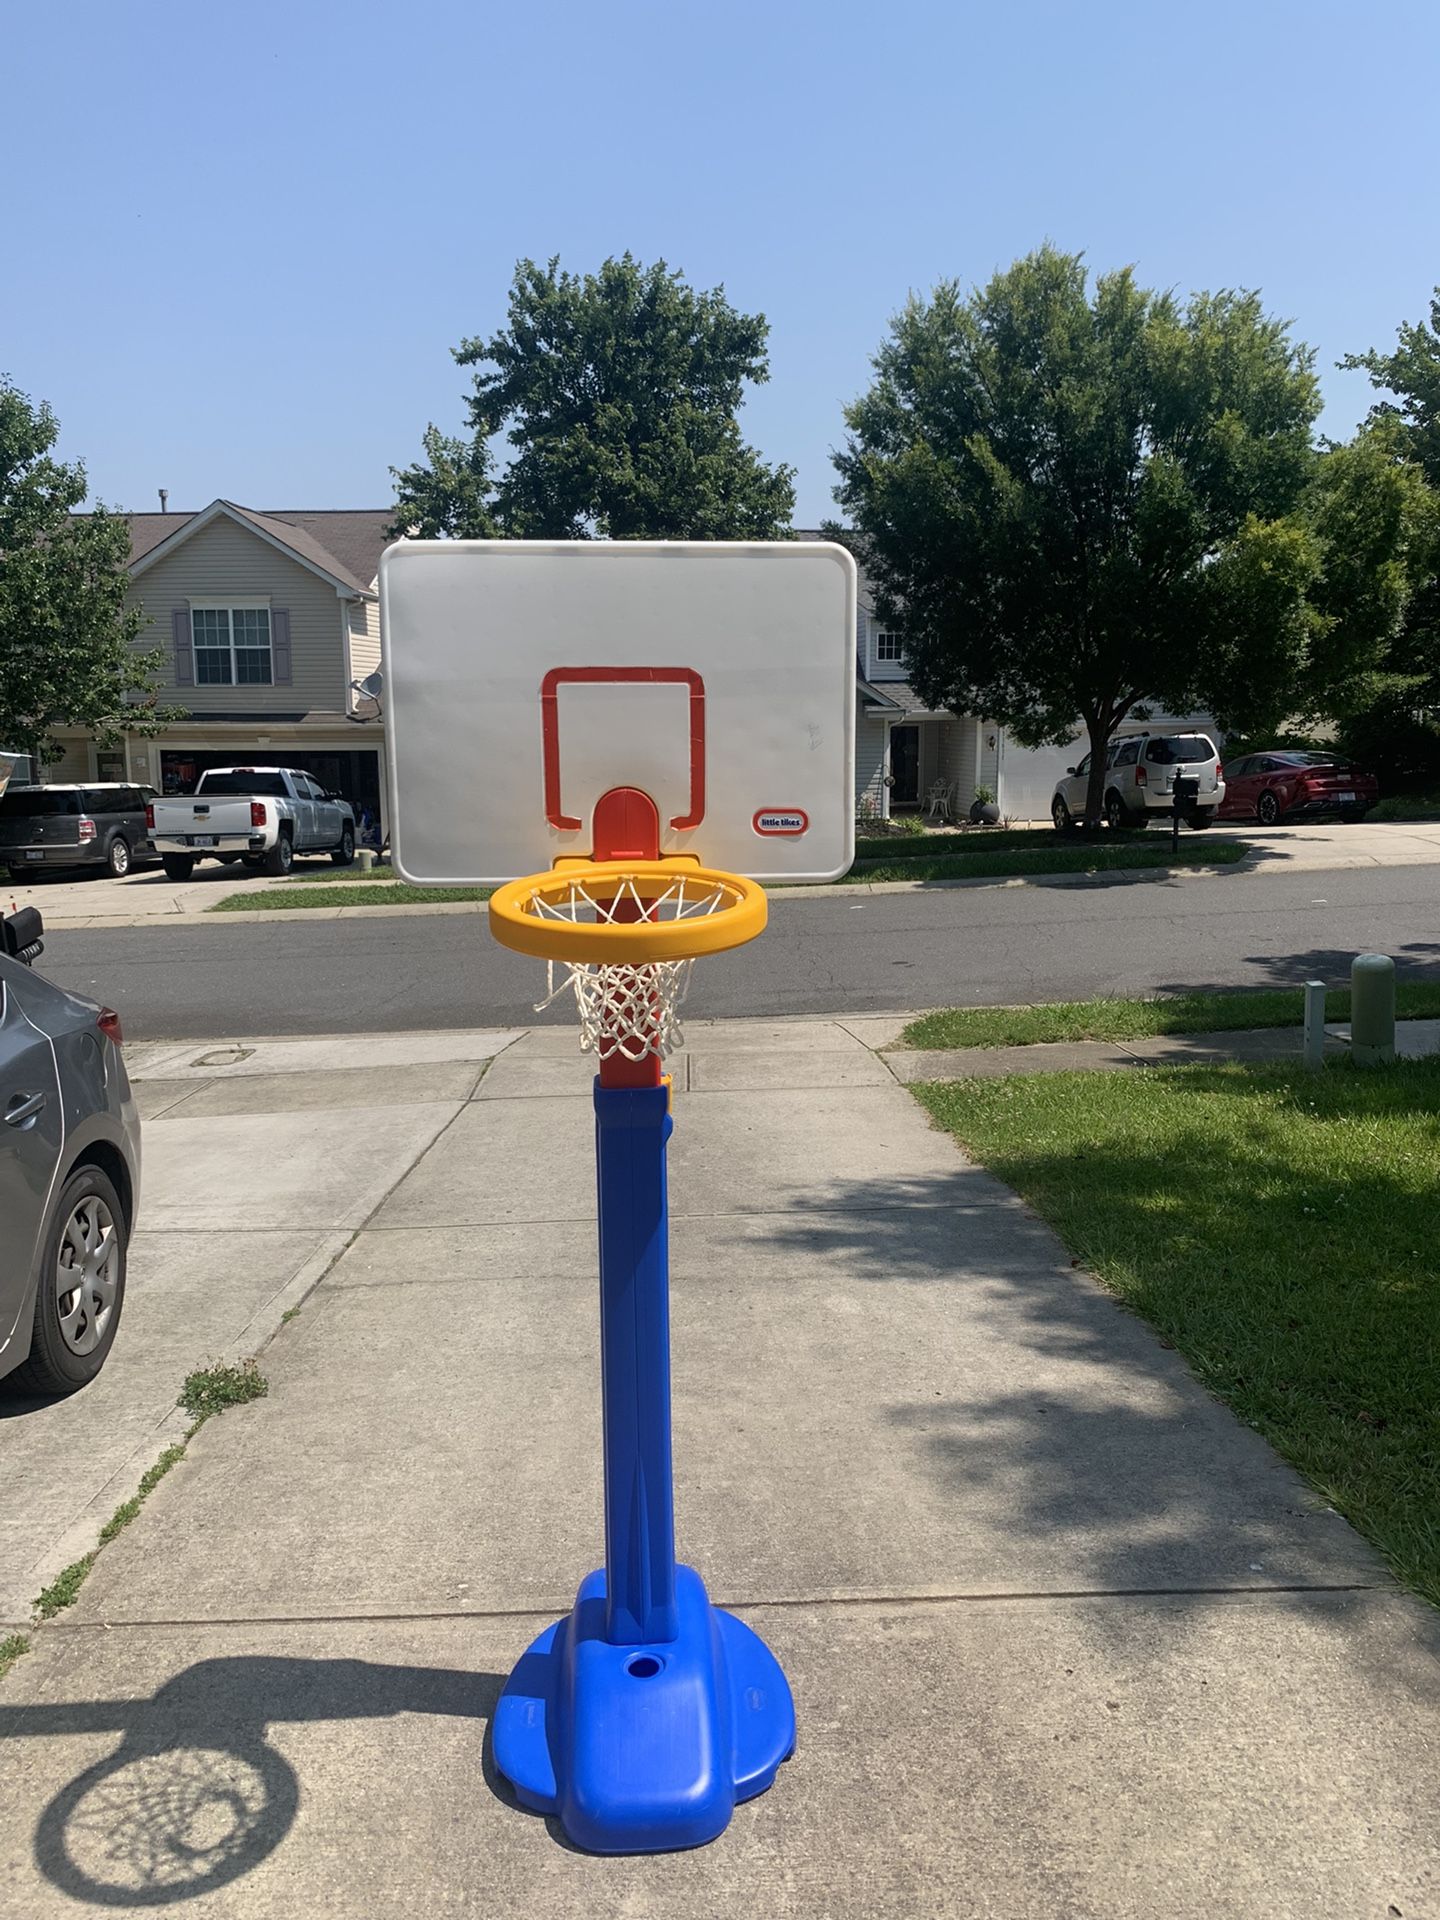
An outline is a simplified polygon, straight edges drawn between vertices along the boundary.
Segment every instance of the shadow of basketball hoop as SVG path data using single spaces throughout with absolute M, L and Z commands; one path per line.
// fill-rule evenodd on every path
M 246 1873 L 272 1852 L 291 1827 L 298 1803 L 298 1781 L 288 1762 L 257 1733 L 253 1740 L 222 1747 L 174 1747 L 154 1738 L 129 1738 L 115 1754 L 79 1775 L 48 1805 L 36 1835 L 36 1858 L 49 1879 L 66 1893 L 92 1903 L 120 1906 L 160 1905 L 205 1894 Z
M 279 1846 L 292 1826 L 300 1799 L 296 1771 L 267 1738 L 271 1723 L 372 1719 L 409 1712 L 489 1720 L 503 1680 L 496 1674 L 374 1664 L 356 1660 L 318 1660 L 261 1656 L 206 1660 L 173 1677 L 149 1699 L 0 1709 L 0 1731 L 13 1737 L 123 1730 L 121 1746 L 68 1782 L 45 1808 L 35 1834 L 35 1863 L 54 1886 L 79 1901 L 110 1907 L 155 1907 L 204 1896 L 253 1870 Z M 477 1741 L 476 1770 L 490 1780 L 489 1740 Z

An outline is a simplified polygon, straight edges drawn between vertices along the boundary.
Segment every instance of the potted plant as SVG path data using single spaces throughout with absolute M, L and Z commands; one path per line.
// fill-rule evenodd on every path
M 972 824 L 993 825 L 999 823 L 1000 815 L 993 790 L 983 785 L 977 785 L 974 790 L 974 798 L 969 811 L 969 819 Z

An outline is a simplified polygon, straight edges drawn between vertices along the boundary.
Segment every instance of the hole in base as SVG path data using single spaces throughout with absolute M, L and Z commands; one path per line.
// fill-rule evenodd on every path
M 657 1675 L 661 1670 L 662 1662 L 659 1658 L 645 1653 L 632 1657 L 626 1664 L 626 1671 L 636 1678 L 648 1678 Z

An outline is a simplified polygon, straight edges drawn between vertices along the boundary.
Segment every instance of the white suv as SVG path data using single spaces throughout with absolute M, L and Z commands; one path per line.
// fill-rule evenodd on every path
M 1217 751 L 1209 736 L 1199 733 L 1142 733 L 1114 738 L 1108 745 L 1103 806 L 1106 820 L 1112 829 L 1144 827 L 1155 814 L 1170 815 L 1173 809 L 1173 787 L 1177 775 L 1198 780 L 1198 792 L 1183 817 L 1193 829 L 1210 827 L 1226 792 Z M 1057 783 L 1052 801 L 1052 818 L 1058 831 L 1065 832 L 1084 816 L 1091 760 L 1088 754 Z

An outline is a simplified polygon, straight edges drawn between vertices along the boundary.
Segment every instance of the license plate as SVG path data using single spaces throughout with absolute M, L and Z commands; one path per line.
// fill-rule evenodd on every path
M 215 836 L 197 834 L 192 836 L 191 844 L 196 847 L 213 847 L 217 842 Z
M 1354 791 L 1338 792 L 1336 796 L 1337 803 L 1342 804 L 1354 804 L 1356 797 Z
M 40 861 L 43 857 L 43 851 L 36 849 L 27 849 L 25 853 L 25 858 L 29 860 Z

